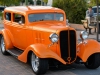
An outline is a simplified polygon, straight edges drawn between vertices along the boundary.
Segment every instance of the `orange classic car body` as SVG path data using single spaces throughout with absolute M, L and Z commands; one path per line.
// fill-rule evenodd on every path
M 39 58 L 43 59 L 48 58 L 48 60 L 52 58 L 66 65 L 66 64 L 70 64 L 74 62 L 76 62 L 77 58 L 79 58 L 85 63 L 91 55 L 95 54 L 100 53 L 100 45 L 97 41 L 90 39 L 85 40 L 85 42 L 83 41 L 78 44 L 77 41 L 76 30 L 73 28 L 67 25 L 66 20 L 66 16 L 64 11 L 60 9 L 52 7 L 46 6 L 18 6 L 16 7 L 9 7 L 5 8 L 4 13 L 4 19 L 3 21 L 4 27 L 5 28 L 1 30 L 1 37 L 3 36 L 5 44 L 5 50 L 11 54 L 17 57 L 17 59 L 21 61 L 26 63 L 33 52 L 38 58 Z M 56 43 L 52 43 L 51 39 L 50 41 L 50 36 L 52 33 L 56 33 L 59 37 L 59 39 Z M 24 22 L 23 22 L 20 20 L 19 20 L 22 15 L 24 18 Z M 47 19 L 45 20 L 43 17 L 46 17 L 46 18 L 49 16 L 50 19 Z M 40 20 L 37 20 L 38 17 L 43 19 Z M 51 21 L 51 18 L 53 14 L 53 18 Z M 35 18 L 30 18 L 33 16 Z M 40 17 L 42 13 L 42 17 Z M 35 19 L 34 21 L 31 19 Z M 17 52 L 15 51 L 19 51 L 19 53 Z M 55 18 L 56 16 L 56 19 L 53 19 Z M 35 72 L 35 73 L 39 74 L 36 72 Z M 5 54 L 4 52 L 3 54 Z M 16 14 L 18 15 L 15 15 Z M 2 47 L 2 44 L 1 45 Z

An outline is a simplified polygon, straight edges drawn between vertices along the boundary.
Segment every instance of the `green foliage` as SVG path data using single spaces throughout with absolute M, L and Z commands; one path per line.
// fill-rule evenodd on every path
M 97 4 L 97 0 L 91 0 L 90 4 L 88 5 L 91 6 L 96 6 Z M 98 4 L 100 7 L 100 0 L 98 0 Z
M 34 4 L 33 0 L 28 0 L 29 4 L 34 5 Z M 25 0 L 21 0 L 22 4 L 25 3 Z
M 48 0 L 43 0 L 43 3 L 44 1 L 47 5 Z
M 3 14 L 4 13 L 0 12 L 0 19 L 3 19 Z
M 54 0 L 53 5 L 55 7 L 57 7 L 63 9 L 65 11 L 67 19 L 69 19 L 69 22 L 74 23 L 81 23 L 81 20 L 85 18 L 85 13 L 86 15 L 85 11 L 86 13 L 87 5 L 86 0 Z
M 0 5 L 7 6 L 15 5 L 19 5 L 20 4 L 20 0 L 0 0 Z
M 39 0 L 37 0 L 37 5 L 41 5 L 41 1 Z
M 29 4 L 34 5 L 34 4 L 33 0 L 28 0 Z
M 2 17 L 2 12 L 0 12 L 0 17 Z

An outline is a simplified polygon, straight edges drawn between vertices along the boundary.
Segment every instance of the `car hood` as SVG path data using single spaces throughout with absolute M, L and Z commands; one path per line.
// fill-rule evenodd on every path
M 62 31 L 60 30 L 74 29 L 66 25 L 64 25 L 61 23 L 44 23 L 42 24 L 36 24 L 32 26 L 31 27 L 35 30 L 43 31 L 52 32 L 56 32 L 58 30 Z

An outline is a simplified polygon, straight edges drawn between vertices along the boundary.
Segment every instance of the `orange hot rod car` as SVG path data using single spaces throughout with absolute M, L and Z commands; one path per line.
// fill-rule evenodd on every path
M 96 40 L 88 39 L 88 33 L 84 31 L 83 30 L 80 34 L 80 38 L 83 40 L 79 43 L 77 43 L 77 41 L 76 30 L 67 25 L 65 12 L 62 10 L 61 9 L 47 6 L 16 6 L 14 7 L 9 7 L 5 8 L 3 18 L 4 30 L 3 28 L 0 32 L 1 45 L 0 43 L 2 55 L 3 54 L 6 55 L 10 53 L 10 54 L 14 56 L 19 60 L 25 63 L 30 62 L 34 73 L 37 74 L 44 74 L 50 66 L 56 64 L 54 65 L 65 64 L 63 65 L 71 64 L 75 62 L 81 63 L 85 64 L 86 67 L 90 69 L 94 69 L 99 67 L 100 63 L 100 45 Z

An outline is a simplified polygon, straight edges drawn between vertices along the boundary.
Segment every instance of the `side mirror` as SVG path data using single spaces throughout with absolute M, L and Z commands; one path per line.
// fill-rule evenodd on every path
M 68 25 L 69 27 L 70 23 L 69 25 L 69 21 L 70 20 L 66 19 L 66 25 Z
M 17 22 L 21 25 L 22 23 L 22 21 Z

